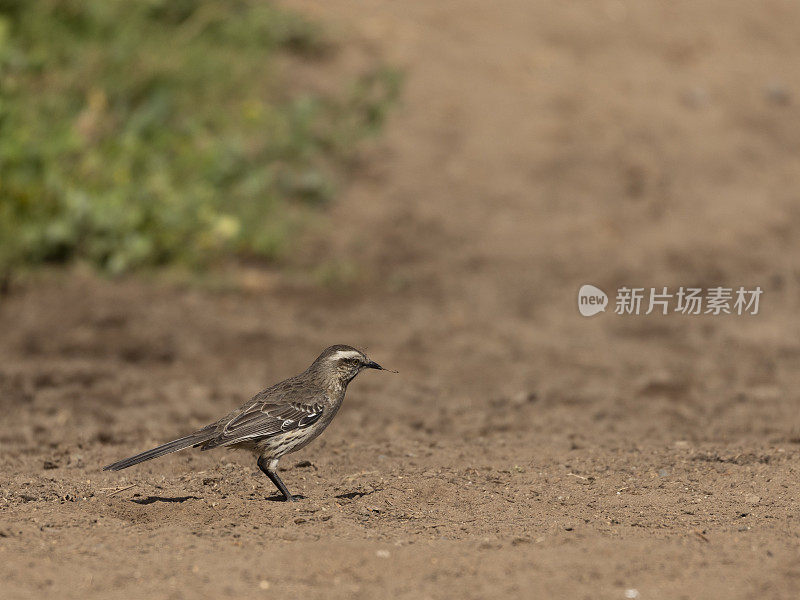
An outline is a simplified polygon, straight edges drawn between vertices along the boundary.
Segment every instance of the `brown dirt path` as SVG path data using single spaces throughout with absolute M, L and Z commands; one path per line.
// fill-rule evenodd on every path
M 324 291 L 276 274 L 240 291 L 213 291 L 131 281 L 105 282 L 75 274 L 47 276 L 0 300 L 0 598 L 222 598 L 226 597 L 395 598 L 796 598 L 800 589 L 798 502 L 800 498 L 800 326 L 797 319 L 800 168 L 800 6 L 788 0 L 732 1 L 419 2 L 290 0 L 286 2 L 331 22 L 355 43 L 333 61 L 344 72 L 370 52 L 407 67 L 405 97 L 384 138 L 365 159 L 357 181 L 330 213 L 331 233 L 317 234 L 298 263 L 332 260 L 359 265 L 360 282 L 342 291 Z M 368 373 L 354 383 L 338 419 L 320 441 L 285 461 L 284 481 L 306 500 L 294 506 L 266 500 L 274 491 L 246 455 L 184 452 L 119 474 L 101 473 L 99 466 L 213 420 L 267 384 L 296 372 L 330 342 L 360 345 L 401 374 Z M 766 291 L 757 317 L 580 317 L 575 308 L 576 288 L 589 281 L 609 291 L 621 286 L 761 286 Z

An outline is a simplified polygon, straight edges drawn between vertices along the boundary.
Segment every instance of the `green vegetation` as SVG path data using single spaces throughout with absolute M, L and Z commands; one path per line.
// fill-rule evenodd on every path
M 358 141 L 378 130 L 398 90 L 397 74 L 380 68 L 329 96 L 286 91 L 292 86 L 275 66 L 280 54 L 321 61 L 332 47 L 317 25 L 259 0 L 0 0 L 0 279 L 16 267 L 77 259 L 87 261 L 106 272 L 118 273 L 140 267 L 176 263 L 199 268 L 221 257 L 275 258 L 309 211 L 329 200 Z

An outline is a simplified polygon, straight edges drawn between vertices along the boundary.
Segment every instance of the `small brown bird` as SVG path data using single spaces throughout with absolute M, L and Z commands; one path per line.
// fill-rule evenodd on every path
M 284 455 L 301 449 L 318 436 L 331 422 L 343 402 L 348 384 L 364 369 L 386 370 L 355 348 L 345 345 L 336 345 L 328 348 L 301 374 L 278 383 L 256 394 L 251 400 L 218 421 L 186 436 L 106 466 L 103 470 L 118 470 L 192 446 L 207 450 L 221 446 L 250 450 L 256 454 L 258 466 L 270 479 L 287 501 L 296 501 L 279 477 L 276 470 L 279 459 Z

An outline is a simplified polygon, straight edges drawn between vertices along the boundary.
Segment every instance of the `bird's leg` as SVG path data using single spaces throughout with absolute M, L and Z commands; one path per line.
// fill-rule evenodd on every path
M 286 502 L 296 502 L 298 499 L 291 495 L 287 488 L 278 475 L 276 469 L 278 460 L 276 459 L 269 460 L 264 457 L 260 457 L 257 462 L 260 469 L 264 472 L 283 495 Z

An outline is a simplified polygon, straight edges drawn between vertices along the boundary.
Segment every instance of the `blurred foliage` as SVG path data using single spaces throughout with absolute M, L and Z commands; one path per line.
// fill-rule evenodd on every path
M 0 0 L 0 278 L 16 266 L 83 259 L 112 274 L 144 266 L 177 263 L 200 267 L 221 256 L 276 257 L 308 210 L 332 198 L 337 174 L 359 140 L 378 131 L 399 88 L 398 74 L 382 68 L 366 75 L 334 96 L 290 94 L 275 65 L 276 54 L 290 53 L 312 61 L 332 50 L 319 26 L 262 0 Z

